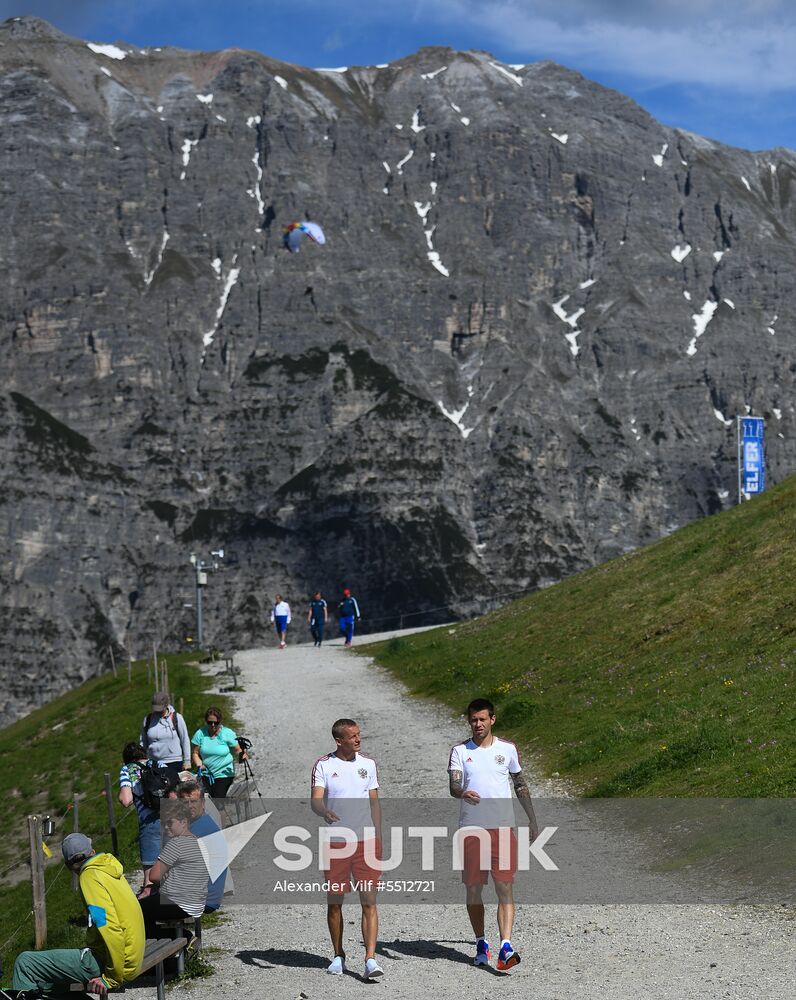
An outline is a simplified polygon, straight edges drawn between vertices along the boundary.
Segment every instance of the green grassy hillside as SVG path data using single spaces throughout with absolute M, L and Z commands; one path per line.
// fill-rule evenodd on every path
M 85 921 L 78 895 L 71 890 L 71 877 L 60 860 L 60 841 L 72 828 L 72 795 L 79 793 L 79 828 L 93 837 L 95 849 L 109 852 L 111 845 L 104 785 L 104 771 L 111 774 L 119 840 L 119 856 L 128 871 L 139 867 L 135 810 L 124 810 L 116 800 L 123 743 L 138 738 L 141 721 L 149 709 L 154 684 L 148 683 L 146 665 L 142 662 L 133 665 L 132 680 L 128 683 L 126 663 L 120 670 L 118 679 L 106 673 L 85 683 L 0 731 L 0 757 L 6 765 L 0 770 L 0 788 L 4 812 L 2 842 L 0 846 L 0 882 L 3 886 L 3 916 L 0 925 L 0 960 L 4 969 L 3 982 L 9 983 L 16 953 L 34 946 L 29 868 L 25 862 L 29 855 L 26 815 L 33 813 L 52 816 L 58 827 L 49 841 L 55 855 L 46 868 L 48 947 L 81 947 L 85 939 Z M 162 657 L 168 661 L 169 684 L 176 705 L 182 697 L 189 735 L 200 725 L 209 702 L 206 690 L 216 682 L 197 668 L 193 653 Z M 235 723 L 228 714 L 229 699 L 214 694 L 211 701 L 225 712 L 225 722 Z
M 416 694 L 435 697 L 462 711 L 473 696 L 489 696 L 497 706 L 497 730 L 531 749 L 547 773 L 558 772 L 591 795 L 629 795 L 790 796 L 796 794 L 796 476 L 752 501 L 689 526 L 653 545 L 576 576 L 472 622 L 375 645 L 368 649 Z

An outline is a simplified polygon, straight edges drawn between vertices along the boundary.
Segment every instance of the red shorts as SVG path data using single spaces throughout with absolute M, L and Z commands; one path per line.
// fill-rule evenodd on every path
M 354 853 L 347 858 L 333 857 L 329 858 L 329 866 L 325 871 L 325 877 L 329 884 L 328 893 L 332 895 L 344 894 L 350 890 L 361 891 L 368 891 L 375 890 L 377 881 L 383 876 L 380 868 L 371 866 L 365 859 L 365 842 L 359 841 Z M 368 845 L 372 856 L 379 858 L 381 853 L 379 842 L 369 841 Z
M 512 828 L 507 827 L 502 829 L 489 829 L 484 832 L 489 834 L 490 840 L 489 860 L 488 867 L 482 867 L 480 853 L 480 837 L 475 834 L 463 837 L 463 863 L 462 880 L 465 885 L 487 884 L 490 871 L 494 881 L 511 883 L 517 870 L 517 842 L 515 833 Z M 501 859 L 501 832 L 504 845 L 503 851 L 507 856 Z

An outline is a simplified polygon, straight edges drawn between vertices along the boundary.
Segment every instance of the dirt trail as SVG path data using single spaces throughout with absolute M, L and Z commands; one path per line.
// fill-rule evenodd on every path
M 682 1000 L 714 998 L 790 1000 L 796 971 L 792 922 L 769 910 L 755 907 L 652 905 L 519 906 L 513 941 L 523 961 L 509 976 L 471 966 L 474 947 L 464 905 L 381 906 L 379 958 L 386 972 L 382 980 L 366 984 L 359 977 L 363 960 L 358 907 L 353 901 L 345 909 L 349 974 L 337 978 L 324 974 L 330 957 L 324 907 L 315 905 L 265 906 L 226 906 L 226 923 L 206 934 L 206 944 L 224 951 L 212 957 L 217 971 L 213 979 L 184 987 L 221 998 L 266 997 L 270 1000 L 359 996 L 363 989 L 383 991 L 396 998 L 487 998 L 497 994 L 542 1000 L 639 1000 Z M 468 731 L 447 710 L 409 697 L 394 679 L 368 659 L 349 653 L 336 640 L 319 650 L 310 645 L 248 651 L 237 655 L 245 691 L 236 696 L 236 713 L 257 754 L 252 764 L 264 798 L 307 795 L 312 761 L 333 747 L 329 731 L 333 719 L 347 715 L 361 722 L 364 751 L 377 758 L 383 796 L 438 796 L 447 792 L 447 753 Z M 562 795 L 561 786 L 536 782 L 535 793 Z M 488 907 L 488 925 L 495 943 L 494 907 Z

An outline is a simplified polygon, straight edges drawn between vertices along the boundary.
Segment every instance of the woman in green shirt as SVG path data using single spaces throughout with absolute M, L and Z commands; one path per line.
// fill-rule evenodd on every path
M 222 724 L 222 712 L 216 707 L 209 707 L 205 713 L 205 725 L 198 729 L 192 738 L 192 762 L 195 767 L 204 769 L 212 779 L 212 783 L 208 782 L 210 795 L 214 798 L 225 798 L 228 790 L 234 779 L 235 754 L 241 760 L 248 759 L 246 754 L 241 751 L 235 732 Z

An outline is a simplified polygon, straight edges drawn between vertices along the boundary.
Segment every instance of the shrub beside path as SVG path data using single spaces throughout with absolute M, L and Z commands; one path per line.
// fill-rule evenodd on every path
M 226 906 L 226 923 L 207 932 L 207 944 L 224 950 L 212 957 L 217 973 L 211 980 L 184 988 L 209 992 L 216 998 L 267 997 L 271 1000 L 358 997 L 364 989 L 383 992 L 399 1000 L 485 998 L 500 995 L 536 1000 L 639 1000 L 711 1000 L 715 998 L 783 1000 L 792 997 L 794 975 L 793 920 L 771 909 L 744 906 L 554 905 L 518 907 L 514 942 L 523 962 L 506 977 L 471 965 L 474 944 L 464 905 L 380 906 L 379 958 L 386 972 L 382 980 L 365 984 L 359 977 L 363 953 L 359 931 L 359 908 L 353 897 L 344 910 L 350 974 L 337 978 L 324 974 L 330 955 L 324 907 L 315 905 Z M 244 691 L 235 696 L 239 730 L 254 742 L 253 769 L 264 798 L 309 796 L 310 771 L 315 758 L 334 748 L 329 729 L 336 717 L 354 717 L 363 729 L 363 751 L 377 758 L 383 796 L 446 796 L 449 747 L 467 736 L 467 728 L 446 709 L 410 698 L 393 678 L 367 658 L 346 652 L 336 639 L 319 650 L 311 645 L 246 651 L 237 655 Z M 562 794 L 553 783 L 534 781 L 536 794 Z M 497 944 L 493 904 L 487 912 L 492 945 Z

